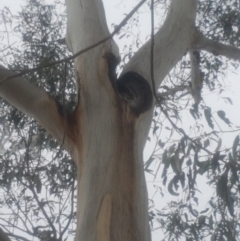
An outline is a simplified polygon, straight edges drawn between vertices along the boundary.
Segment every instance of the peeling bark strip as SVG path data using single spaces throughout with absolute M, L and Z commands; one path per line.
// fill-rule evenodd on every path
M 110 226 L 111 222 L 112 206 L 112 199 L 111 195 L 107 194 L 104 198 L 102 203 L 100 209 L 97 220 L 97 241 L 110 241 Z

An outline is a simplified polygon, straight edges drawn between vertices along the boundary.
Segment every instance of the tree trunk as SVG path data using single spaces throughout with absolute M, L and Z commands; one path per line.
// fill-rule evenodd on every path
M 21 78 L 8 80 L 1 84 L 0 95 L 24 112 L 38 120 L 61 144 L 64 136 L 64 146 L 70 153 L 77 164 L 78 176 L 77 228 L 75 241 L 150 241 L 151 237 L 148 219 L 148 200 L 143 167 L 143 150 L 147 137 L 151 122 L 154 105 L 150 72 L 150 42 L 147 42 L 129 62 L 123 71 L 119 80 L 117 81 L 114 74 L 114 65 L 119 58 L 118 47 L 112 39 L 77 57 L 75 61 L 76 84 L 79 91 L 79 104 L 74 113 L 68 117 L 67 122 L 58 110 L 52 98 L 35 87 L 29 87 L 30 83 L 26 83 Z M 173 0 L 169 8 L 169 12 L 164 24 L 155 36 L 154 76 L 156 81 L 156 86 L 159 86 L 165 77 L 181 58 L 194 41 L 196 8 L 197 0 Z M 69 48 L 73 54 L 95 43 L 109 35 L 103 7 L 101 0 L 66 0 L 68 21 L 66 40 Z M 17 87 L 19 93 L 23 92 L 24 96 L 16 95 L 15 82 L 25 83 Z M 6 70 L 1 70 L 0 77 L 6 77 Z
M 79 119 L 78 138 L 78 187 L 77 228 L 76 241 L 151 241 L 148 219 L 148 201 L 143 166 L 143 150 L 151 122 L 153 105 L 151 101 L 151 108 L 144 108 L 140 113 L 116 91 L 111 79 L 107 55 L 111 54 L 118 57 L 116 45 L 113 41 L 109 41 L 75 59 L 75 66 L 78 84 L 80 91 L 80 103 L 76 114 Z M 194 22 L 196 11 L 196 1 L 188 0 L 173 1 L 166 22 L 155 38 L 157 53 L 155 57 L 155 76 L 158 86 L 166 75 L 182 56 L 192 41 L 194 30 Z M 88 0 L 82 1 L 71 0 L 66 1 L 68 18 L 67 41 L 69 48 L 74 53 L 110 35 L 107 29 L 103 7 L 100 0 Z M 150 86 L 150 43 L 147 42 L 125 68 L 122 73 L 138 73 Z M 147 95 L 152 95 L 152 91 Z
M 115 85 L 109 77 L 108 61 L 107 54 L 111 53 L 118 58 L 118 49 L 112 40 L 75 59 L 75 66 L 78 84 L 80 91 L 80 102 L 75 114 L 78 118 L 78 156 L 77 160 L 78 170 L 78 189 L 77 226 L 76 241 L 83 241 L 138 240 L 150 240 L 150 231 L 148 221 L 148 201 L 144 175 L 142 154 L 143 144 L 139 140 L 136 132 L 138 117 L 130 109 L 117 93 L 114 86 Z M 69 48 L 75 53 L 91 44 L 96 42 L 109 35 L 106 25 L 103 7 L 101 1 L 75 1 L 69 0 L 67 4 L 67 12 L 69 17 L 67 35 Z M 145 130 L 147 134 L 151 119 L 149 117 L 149 122 Z M 87 34 L 83 34 L 84 29 L 89 30 Z M 76 28 L 82 31 L 75 31 Z

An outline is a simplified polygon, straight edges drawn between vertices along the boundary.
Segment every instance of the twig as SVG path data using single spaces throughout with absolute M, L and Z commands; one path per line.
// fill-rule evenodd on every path
M 30 241 L 30 240 L 18 235 L 8 232 L 9 233 L 5 233 L 10 237 L 12 237 L 19 241 L 20 240 L 26 241 Z
M 71 211 L 70 213 L 68 222 L 63 230 L 60 235 L 60 238 L 59 239 L 61 240 L 64 234 L 67 230 L 73 218 L 74 202 L 74 191 L 75 187 L 74 186 L 75 181 L 74 179 L 72 185 L 71 190 L 72 188 L 71 192 L 72 190 L 71 203 Z
M 44 207 L 41 203 L 37 194 L 35 191 L 34 186 L 30 178 L 29 179 L 29 189 L 32 193 L 39 207 L 47 221 L 52 230 L 55 239 L 56 237 L 57 239 L 57 233 L 52 221 L 50 219 Z M 27 170 L 30 175 L 29 158 L 29 145 L 28 143 L 24 143 L 26 144 L 26 151 L 25 158 L 27 166 Z

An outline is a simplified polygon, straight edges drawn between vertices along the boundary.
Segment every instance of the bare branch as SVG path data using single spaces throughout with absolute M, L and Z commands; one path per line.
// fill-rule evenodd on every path
M 216 41 L 210 39 L 204 36 L 202 33 L 198 32 L 197 35 L 198 37 L 196 38 L 197 40 L 195 44 L 194 44 L 196 48 L 200 50 L 204 50 L 213 54 L 214 55 L 221 55 L 229 58 L 235 60 L 240 60 L 240 49 L 236 47 L 220 43 Z
M 64 115 L 60 112 L 57 104 L 53 98 L 42 89 L 20 77 L 12 79 L 8 79 L 13 76 L 13 72 L 7 69 L 0 65 L 0 79 L 7 79 L 9 80 L 3 82 L 0 87 L 0 96 L 24 113 L 38 121 L 61 145 L 64 136 L 65 130 L 65 122 Z M 67 143 L 72 139 L 70 131 L 66 131 L 66 139 L 64 144 L 64 148 L 71 153 L 71 151 L 67 149 Z
M 26 228 L 26 225 L 25 226 L 26 229 L 20 228 L 19 227 L 20 225 L 17 226 L 11 222 L 10 222 L 7 220 L 0 217 L 0 220 L 4 222 L 4 224 L 0 224 L 6 229 L 7 226 L 18 230 L 21 232 L 25 233 L 29 235 L 33 235 L 34 233 L 31 232 L 27 229 L 29 228 Z M 25 224 L 22 220 L 21 219 L 22 223 L 20 224 Z

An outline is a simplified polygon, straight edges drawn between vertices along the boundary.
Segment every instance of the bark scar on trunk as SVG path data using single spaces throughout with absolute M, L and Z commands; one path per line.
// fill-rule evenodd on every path
M 97 218 L 97 233 L 96 238 L 97 236 L 97 241 L 110 241 L 110 227 L 111 223 L 112 205 L 112 199 L 111 195 L 108 194 L 104 196 Z

